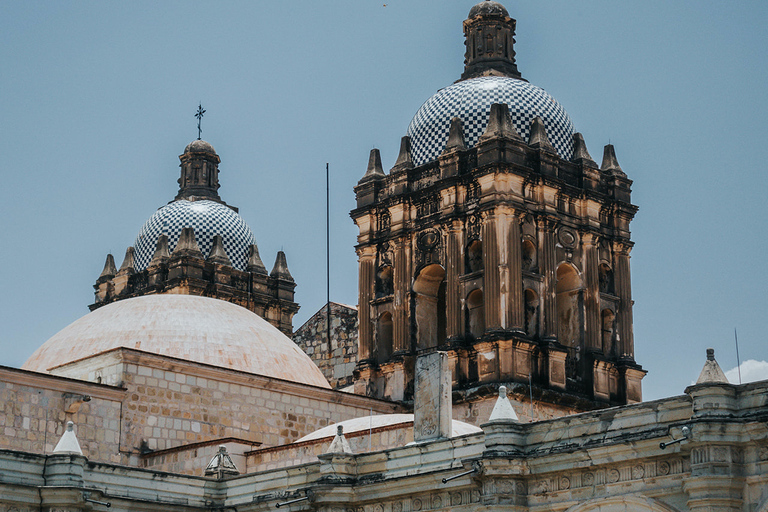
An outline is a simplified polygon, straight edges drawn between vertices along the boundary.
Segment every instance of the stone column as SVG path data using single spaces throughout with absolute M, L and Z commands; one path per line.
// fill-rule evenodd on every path
M 544 218 L 539 221 L 539 235 L 541 242 L 543 260 L 540 265 L 540 273 L 544 276 L 544 280 L 542 289 L 543 309 L 543 334 L 545 338 L 557 339 L 557 320 L 556 287 L 557 282 L 556 271 L 555 234 L 556 221 Z
M 506 325 L 510 328 L 521 333 L 524 332 L 525 318 L 525 308 L 522 279 L 522 244 L 520 224 L 520 218 L 516 212 L 512 211 L 509 220 L 509 229 L 508 238 L 509 242 L 508 253 L 508 269 L 509 279 L 507 284 L 509 292 L 509 303 L 507 307 L 507 320 Z
M 375 276 L 375 265 L 376 249 L 372 246 L 366 246 L 358 249 L 359 265 L 359 303 L 358 307 L 359 329 L 358 364 L 371 358 L 373 347 L 373 342 L 372 321 L 370 313 L 370 302 L 373 297 L 373 291 Z
M 585 277 L 585 288 L 584 292 L 585 308 L 586 347 L 588 351 L 601 350 L 602 342 L 602 326 L 600 320 L 600 300 L 599 277 L 598 246 L 598 236 L 592 233 L 586 233 L 582 237 L 584 247 L 585 257 L 584 273 Z
M 499 220 L 495 213 L 489 213 L 484 220 L 482 227 L 483 259 L 484 265 L 484 304 L 485 326 L 486 330 L 501 328 L 501 309 L 499 259 L 499 248 L 497 228 Z
M 409 296 L 412 276 L 409 238 L 400 238 L 395 241 L 394 262 L 394 287 L 393 322 L 393 354 L 410 353 L 410 345 Z
M 414 442 L 421 442 L 441 438 L 450 438 L 452 431 L 452 399 L 451 374 L 449 366 L 449 358 L 445 352 L 434 351 L 417 357 L 414 393 Z
M 618 354 L 620 359 L 629 360 L 634 361 L 634 357 L 632 304 L 631 291 L 630 266 L 629 264 L 631 245 L 627 243 L 614 243 L 614 253 L 615 271 L 614 273 L 616 293 L 619 298 L 619 305 L 617 315 L 618 347 Z
M 462 246 L 463 242 L 462 229 L 462 224 L 460 220 L 454 220 L 449 225 L 447 230 L 446 257 L 445 265 L 446 271 L 446 334 L 448 339 L 457 338 L 463 334 L 461 327 L 462 309 L 462 298 L 459 294 L 459 276 L 463 271 L 463 267 Z

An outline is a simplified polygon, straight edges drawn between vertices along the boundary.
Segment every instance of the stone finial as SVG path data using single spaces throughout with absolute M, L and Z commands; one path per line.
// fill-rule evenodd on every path
M 507 388 L 504 386 L 499 386 L 499 395 L 490 416 L 488 421 L 503 420 L 518 421 L 518 417 L 514 410 L 510 401 L 507 397 Z
M 409 136 L 405 136 L 401 138 L 400 150 L 397 159 L 393 168 L 393 170 L 399 170 L 410 169 L 414 167 L 414 164 L 412 159 L 411 144 L 411 140 Z
M 604 151 L 603 158 L 600 169 L 609 172 L 613 174 L 623 176 L 627 176 L 620 167 L 616 157 L 614 147 L 612 144 L 609 144 L 604 147 Z
M 708 348 L 706 352 L 707 354 L 707 359 L 701 372 L 695 384 L 710 384 L 714 383 L 723 384 L 729 384 L 728 380 L 721 368 L 714 358 L 714 348 Z
M 271 270 L 270 275 L 271 277 L 280 279 L 288 281 L 294 281 L 288 269 L 285 253 L 282 251 L 278 251 L 273 269 Z
M 71 421 L 67 421 L 66 430 L 58 442 L 53 451 L 54 454 L 66 454 L 83 455 L 82 451 L 74 431 L 74 423 Z
M 168 243 L 168 236 L 162 233 L 158 238 L 153 256 L 150 262 L 149 266 L 155 266 L 164 263 L 169 259 L 170 255 Z
M 378 149 L 375 148 L 371 150 L 369 157 L 369 161 L 366 173 L 358 183 L 363 183 L 372 180 L 376 180 L 384 178 L 385 176 L 382 165 L 380 153 Z
M 103 278 L 110 279 L 116 275 L 117 271 L 115 264 L 113 254 L 108 254 L 106 258 L 105 264 L 103 269 L 99 277 L 100 281 Z
M 134 247 L 129 246 L 126 250 L 125 256 L 122 264 L 117 274 L 120 275 L 129 275 L 135 273 L 135 258 L 134 256 L 135 252 Z
M 213 244 L 210 252 L 208 257 L 208 261 L 218 264 L 222 265 L 233 266 L 224 248 L 223 243 L 223 238 L 219 235 L 215 235 L 213 239 Z
M 507 104 L 500 104 L 496 103 L 491 105 L 489 115 L 489 120 L 485 131 L 481 136 L 479 140 L 481 142 L 490 139 L 497 138 L 501 138 L 522 140 L 521 136 L 516 132 L 509 113 L 509 108 Z
M 248 260 L 246 270 L 253 273 L 267 275 L 268 273 L 265 266 L 262 261 L 259 254 L 257 246 L 254 244 L 250 244 L 248 251 Z
M 445 154 L 453 151 L 464 150 L 466 149 L 462 127 L 462 122 L 460 118 L 454 117 L 451 121 L 448 139 L 442 154 Z
M 572 162 L 581 163 L 596 167 L 596 163 L 592 158 L 588 151 L 582 134 L 577 132 L 573 134 L 572 141 L 573 139 L 573 155 L 571 159 Z
M 172 256 L 176 257 L 185 256 L 189 256 L 199 258 L 204 258 L 196 240 L 193 227 L 183 227 L 176 246 L 173 251 Z
M 532 120 L 528 144 L 532 147 L 550 150 L 550 151 L 555 152 L 554 148 L 548 138 L 545 125 L 541 117 L 537 116 Z
M 214 476 L 218 479 L 222 479 L 226 476 L 232 476 L 241 474 L 227 452 L 226 446 L 220 445 L 217 452 L 208 464 L 204 472 L 205 476 Z
M 338 424 L 336 435 L 333 440 L 326 453 L 344 453 L 351 454 L 352 452 L 350 445 L 343 433 L 343 426 Z

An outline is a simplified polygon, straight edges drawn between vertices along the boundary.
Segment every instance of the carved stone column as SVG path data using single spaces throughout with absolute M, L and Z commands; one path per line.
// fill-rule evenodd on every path
M 541 242 L 543 260 L 540 268 L 540 272 L 544 277 L 542 292 L 544 319 L 543 317 L 544 338 L 557 339 L 557 320 L 556 289 L 557 281 L 556 271 L 555 232 L 556 222 L 550 219 L 542 218 L 539 223 L 539 234 Z
M 484 264 L 484 306 L 485 326 L 486 330 L 501 329 L 501 297 L 499 267 L 499 259 L 498 226 L 499 220 L 495 213 L 489 212 L 484 220 L 482 227 L 483 258 Z
M 508 269 L 509 279 L 507 284 L 509 292 L 509 303 L 507 307 L 507 321 L 506 325 L 514 331 L 524 332 L 525 318 L 525 303 L 523 294 L 522 273 L 522 244 L 520 224 L 520 217 L 516 212 L 512 211 L 508 220 L 509 224 L 508 243 Z
M 446 248 L 446 334 L 448 339 L 457 338 L 463 334 L 461 329 L 462 305 L 462 298 L 459 294 L 459 276 L 463 271 L 462 244 L 463 246 L 462 225 L 461 220 L 454 220 L 447 225 Z
M 601 335 L 600 312 L 599 265 L 598 258 L 598 236 L 592 233 L 587 233 L 582 236 L 584 246 L 585 258 L 584 272 L 585 278 L 585 288 L 584 293 L 585 307 L 586 347 L 588 351 L 593 351 L 600 350 L 602 345 Z
M 376 249 L 372 246 L 366 246 L 358 249 L 359 265 L 359 306 L 358 315 L 359 321 L 358 360 L 358 364 L 370 359 L 373 347 L 372 326 L 372 321 L 370 313 L 370 302 L 373 297 L 373 291 L 375 276 L 375 265 Z
M 394 266 L 394 290 L 393 325 L 393 354 L 399 354 L 410 352 L 409 309 L 409 295 L 412 275 L 410 243 L 408 238 L 400 238 L 395 241 Z
M 635 361 L 634 360 L 633 326 L 630 269 L 629 261 L 630 257 L 631 245 L 627 243 L 615 243 L 614 248 L 615 272 L 615 283 L 616 293 L 619 298 L 619 306 L 617 314 L 618 347 L 618 354 L 620 359 Z

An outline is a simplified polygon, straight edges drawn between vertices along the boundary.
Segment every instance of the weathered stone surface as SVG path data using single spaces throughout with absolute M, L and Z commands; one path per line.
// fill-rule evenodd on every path
M 416 360 L 414 403 L 414 441 L 419 442 L 451 437 L 452 400 L 450 372 L 447 353 L 436 351 L 430 353 L 419 355 Z

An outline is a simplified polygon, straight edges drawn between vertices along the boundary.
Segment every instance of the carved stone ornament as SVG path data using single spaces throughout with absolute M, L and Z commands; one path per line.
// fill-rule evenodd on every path
M 608 482 L 613 483 L 618 482 L 620 478 L 620 474 L 618 470 L 616 469 L 609 469 L 607 473 L 607 476 Z
M 418 248 L 425 252 L 431 252 L 439 245 L 440 241 L 440 236 L 438 232 L 434 230 L 428 230 L 423 232 L 418 235 L 417 244 Z
M 668 462 L 664 461 L 660 461 L 658 464 L 657 469 L 657 473 L 662 476 L 667 476 L 670 472 L 670 465 Z
M 564 476 L 560 478 L 559 485 L 559 489 L 562 490 L 566 490 L 570 488 L 571 484 L 570 479 Z
M 472 238 L 479 239 L 481 232 L 481 217 L 477 214 L 473 214 L 468 217 L 466 227 L 468 238 Z
M 569 249 L 573 249 L 577 246 L 578 242 L 578 235 L 573 229 L 566 227 L 561 227 L 558 231 L 558 240 L 563 247 Z
M 422 510 L 422 500 L 417 498 L 412 501 L 411 508 L 414 511 L 418 511 Z
M 594 483 L 594 474 L 589 472 L 583 474 L 582 479 L 582 484 L 585 486 L 592 486 Z
M 635 479 L 642 479 L 644 476 L 645 471 L 643 466 L 641 465 L 637 465 L 632 468 L 632 478 Z

